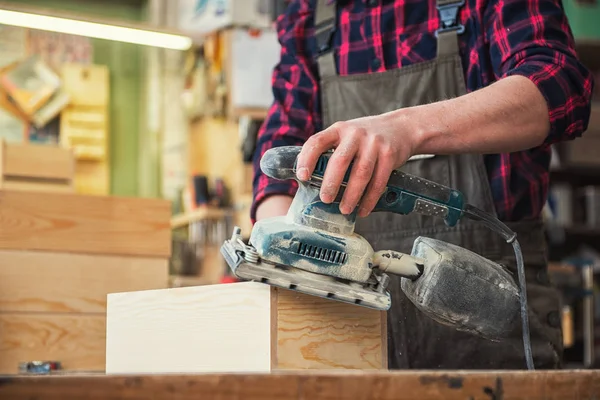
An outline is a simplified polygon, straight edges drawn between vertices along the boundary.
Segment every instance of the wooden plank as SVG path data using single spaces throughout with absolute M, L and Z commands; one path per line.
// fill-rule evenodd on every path
M 111 374 L 128 373 L 268 372 L 278 369 L 380 369 L 386 367 L 384 354 L 387 337 L 384 325 L 385 314 L 378 311 L 281 290 L 256 282 L 237 283 L 112 294 L 108 295 L 107 324 L 107 359 L 106 372 Z
M 369 399 L 386 400 L 524 400 L 596 400 L 600 394 L 600 371 L 569 371 L 432 371 L 382 372 L 344 371 L 281 372 L 266 374 L 135 375 L 131 376 L 109 376 L 101 375 L 22 377 L 0 377 L 0 398 L 15 400 L 43 399 L 62 400 L 89 398 L 108 400 L 145 400 L 151 398 L 155 400 L 190 400 L 194 399 L 245 400 L 365 400 Z
M 2 190 L 0 194 L 0 232 L 0 249 L 17 250 L 35 250 L 113 255 L 127 255 L 161 257 L 169 257 L 171 249 L 170 202 L 165 200 L 55 193 L 39 193 Z
M 58 146 L 27 144 L 21 144 L 0 142 L 2 146 L 3 175 L 8 176 L 17 177 L 59 180 L 71 181 L 74 178 L 75 164 L 73 153 L 69 150 Z
M 129 257 L 43 252 L 15 251 L 0 250 L 0 312 L 50 312 L 73 313 L 106 313 L 106 295 L 114 292 L 168 288 L 168 259 L 141 257 Z
M 13 374 L 18 372 L 18 362 L 40 360 L 52 360 L 61 362 L 65 370 L 96 370 L 103 371 L 105 360 L 105 318 L 104 314 L 88 315 L 47 314 L 14 313 L 0 313 L 0 374 Z

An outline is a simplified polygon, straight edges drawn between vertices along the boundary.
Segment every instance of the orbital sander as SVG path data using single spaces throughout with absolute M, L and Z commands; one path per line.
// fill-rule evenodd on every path
M 498 342 L 521 326 L 528 370 L 533 368 L 529 331 L 523 258 L 515 233 L 495 217 L 467 203 L 461 192 L 399 170 L 391 172 L 386 188 L 372 212 L 389 212 L 404 215 L 413 213 L 442 218 L 447 226 L 453 227 L 464 218 L 476 220 L 496 232 L 508 243 L 512 244 L 516 258 L 519 286 L 503 266 L 457 245 L 422 236 L 415 238 L 410 255 L 390 250 L 375 251 L 367 240 L 355 232 L 356 211 L 347 215 L 340 213 L 339 206 L 353 164 L 348 168 L 337 198 L 330 204 L 320 200 L 320 189 L 332 150 L 321 155 L 310 178 L 304 182 L 296 178 L 296 161 L 302 146 L 281 146 L 266 151 L 260 162 L 261 170 L 272 179 L 295 179 L 299 185 L 287 215 L 259 220 L 253 226 L 248 243 L 244 243 L 239 227 L 235 227 L 231 238 L 222 243 L 221 252 L 232 272 L 238 279 L 259 282 L 324 298 L 379 310 L 389 310 L 392 300 L 387 288 L 392 274 L 400 277 L 402 291 L 421 312 L 439 323 Z

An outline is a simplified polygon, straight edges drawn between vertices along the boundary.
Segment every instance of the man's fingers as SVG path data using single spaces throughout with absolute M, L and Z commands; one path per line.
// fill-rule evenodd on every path
M 360 148 L 358 152 L 358 156 L 354 161 L 347 186 L 345 189 L 343 198 L 340 205 L 341 212 L 345 214 L 350 214 L 355 208 L 363 195 L 368 184 L 371 179 L 377 160 L 378 150 L 376 141 L 372 140 L 364 148 Z
M 380 152 L 372 179 L 370 181 L 365 194 L 362 199 L 359 207 L 358 216 L 360 217 L 364 217 L 368 216 L 375 206 L 386 189 L 389 178 L 393 169 L 393 159 L 386 157 L 382 157 L 381 152 Z
M 333 126 L 310 137 L 303 146 L 300 153 L 297 158 L 297 178 L 304 181 L 308 180 L 314 170 L 318 158 L 324 153 L 339 144 L 340 138 L 339 130 L 335 124 Z
M 357 138 L 357 134 L 354 133 L 345 135 L 344 139 L 336 149 L 329 159 L 323 180 L 320 195 L 322 201 L 326 203 L 331 203 L 336 197 L 344 177 L 350 164 L 354 158 L 362 141 Z

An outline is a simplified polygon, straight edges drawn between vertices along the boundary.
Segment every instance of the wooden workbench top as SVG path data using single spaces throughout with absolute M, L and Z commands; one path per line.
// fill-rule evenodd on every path
M 67 400 L 71 399 L 136 400 L 158 399 L 181 400 L 194 399 L 247 400 L 343 400 L 347 399 L 368 400 L 426 400 L 430 399 L 465 400 L 559 399 L 564 400 L 600 399 L 600 371 L 566 371 L 460 371 L 354 372 L 350 371 L 278 372 L 267 374 L 142 375 L 128 376 L 94 375 L 66 375 L 29 377 L 13 376 L 0 376 L 0 399 L 53 399 Z

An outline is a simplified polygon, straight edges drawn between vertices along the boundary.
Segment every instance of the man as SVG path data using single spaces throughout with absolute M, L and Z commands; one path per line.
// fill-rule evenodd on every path
M 525 258 L 533 355 L 535 368 L 561 368 L 560 298 L 547 279 L 544 233 L 540 215 L 547 196 L 550 144 L 579 137 L 587 128 L 593 82 L 590 72 L 576 59 L 571 32 L 559 0 L 436 0 L 294 0 L 276 22 L 281 46 L 281 60 L 273 72 L 274 103 L 259 135 L 255 161 L 255 198 L 251 217 L 256 220 L 286 213 L 296 188 L 295 181 L 273 181 L 261 173 L 258 164 L 262 153 L 276 145 L 304 145 L 298 161 L 298 179 L 306 179 L 314 168 L 317 157 L 326 150 L 335 149 L 325 175 L 320 199 L 330 203 L 336 196 L 349 162 L 355 160 L 349 182 L 339 207 L 342 213 L 358 212 L 356 230 L 376 248 L 410 252 L 415 237 L 423 235 L 454 243 L 503 264 L 516 275 L 513 250 L 496 234 L 476 223 L 462 222 L 455 228 L 446 227 L 441 218 L 370 213 L 383 191 L 391 171 L 396 168 L 462 191 L 468 201 L 506 222 L 518 235 Z M 420 314 L 401 293 L 397 278 L 389 284 L 393 304 L 388 314 L 389 368 L 525 368 L 521 331 L 498 344 L 443 326 Z

